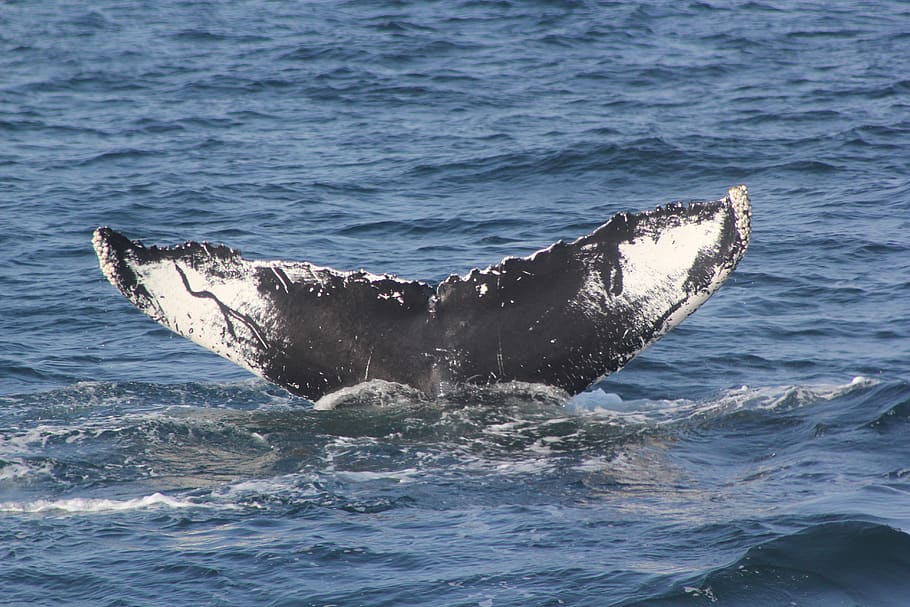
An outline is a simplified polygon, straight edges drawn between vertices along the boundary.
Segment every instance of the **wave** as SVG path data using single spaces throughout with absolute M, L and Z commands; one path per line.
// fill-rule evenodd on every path
M 635 399 L 625 400 L 617 394 L 594 390 L 577 395 L 569 402 L 569 407 L 584 415 L 617 416 L 640 424 L 661 425 L 680 425 L 695 421 L 708 422 L 730 416 L 743 411 L 770 411 L 803 407 L 834 400 L 856 392 L 865 392 L 878 385 L 878 381 L 859 376 L 844 384 L 792 385 L 757 387 L 742 386 L 728 390 L 713 399 L 702 401 L 684 399 L 664 400 Z
M 155 493 L 141 497 L 121 500 L 100 498 L 82 498 L 78 497 L 53 500 L 42 499 L 22 502 L 0 502 L 0 513 L 12 513 L 25 514 L 48 513 L 88 514 L 117 512 L 158 508 L 179 509 L 201 507 L 196 503 L 189 500 L 177 498 L 159 493 Z
M 818 524 L 796 533 L 777 538 L 749 549 L 741 559 L 697 579 L 681 583 L 677 589 L 657 598 L 626 604 L 668 607 L 676 605 L 734 605 L 742 607 L 803 604 L 850 605 L 903 606 L 910 595 L 910 535 L 898 529 L 871 522 L 844 521 Z
M 881 394 L 882 398 L 876 400 L 881 403 L 878 415 L 872 420 L 863 425 L 863 428 L 871 430 L 881 434 L 887 434 L 893 432 L 905 432 L 910 424 L 910 396 L 905 385 L 890 386 Z
M 592 171 L 621 170 L 634 173 L 654 162 L 683 169 L 690 168 L 694 165 L 708 169 L 714 167 L 701 156 L 695 158 L 685 149 L 672 142 L 656 137 L 638 137 L 619 142 L 603 142 L 602 133 L 594 138 L 563 148 L 545 148 L 507 152 L 491 156 L 458 159 L 432 163 L 422 162 L 411 169 L 411 177 L 434 178 L 457 182 L 469 181 L 479 182 L 544 175 L 588 172 Z
M 678 464 L 668 454 L 668 445 L 703 441 L 706 432 L 731 455 L 739 442 L 728 444 L 730 433 L 759 434 L 783 455 L 792 446 L 801 451 L 806 435 L 838 435 L 868 426 L 877 433 L 888 430 L 886 424 L 901 421 L 907 386 L 858 377 L 847 383 L 734 389 L 706 401 L 683 399 L 629 399 L 597 389 L 571 398 L 564 392 L 540 385 L 520 384 L 461 388 L 433 400 L 408 387 L 372 381 L 331 395 L 314 405 L 287 395 L 260 381 L 221 385 L 168 385 L 92 382 L 44 393 L 4 397 L 0 441 L 0 489 L 26 486 L 43 493 L 76 493 L 102 486 L 210 491 L 240 482 L 309 474 L 325 484 L 343 479 L 356 484 L 384 479 L 399 485 L 422 475 L 513 483 L 521 480 L 545 483 L 552 478 L 573 478 L 588 486 L 670 486 Z M 885 398 L 878 412 L 867 410 L 870 398 Z M 697 457 L 715 457 L 699 448 Z

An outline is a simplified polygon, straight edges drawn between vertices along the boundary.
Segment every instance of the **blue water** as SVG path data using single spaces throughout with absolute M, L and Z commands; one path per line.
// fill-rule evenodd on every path
M 0 603 L 14 605 L 413 605 L 485 607 L 579 605 L 907 605 L 910 590 L 910 5 L 904 2 L 477 2 L 340 1 L 336 2 L 31 2 L 0 2 Z M 103 278 L 90 247 L 91 230 L 106 223 L 148 243 L 172 244 L 191 239 L 225 242 L 252 258 L 307 259 L 321 264 L 435 280 L 586 233 L 620 210 L 641 210 L 671 200 L 717 198 L 738 182 L 748 184 L 754 205 L 753 245 L 731 279 L 700 311 L 621 371 L 566 404 L 543 391 L 466 393 L 435 402 L 385 402 L 385 406 L 322 412 L 169 332 L 131 307 Z

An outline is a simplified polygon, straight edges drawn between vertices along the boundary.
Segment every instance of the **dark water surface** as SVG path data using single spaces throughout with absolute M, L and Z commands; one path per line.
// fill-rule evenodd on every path
M 910 597 L 910 9 L 906 2 L 334 2 L 18 2 L 0 2 L 0 601 L 12 605 L 703 605 L 907 605 Z M 90 247 L 91 231 L 104 223 L 161 245 L 192 239 L 225 242 L 252 257 L 295 259 L 434 281 L 590 231 L 617 211 L 644 209 L 674 199 L 718 198 L 738 182 L 748 184 L 754 203 L 753 245 L 733 277 L 698 313 L 619 373 L 567 403 L 545 388 L 466 391 L 432 403 L 386 395 L 363 408 L 322 412 L 159 327 L 131 307 L 103 278 Z

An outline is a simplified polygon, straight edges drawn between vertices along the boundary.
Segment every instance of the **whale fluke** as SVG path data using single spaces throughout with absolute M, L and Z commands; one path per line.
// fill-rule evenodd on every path
M 512 381 L 549 384 L 575 394 L 622 366 L 698 308 L 725 281 L 746 251 L 751 231 L 751 208 L 746 186 L 736 186 L 722 200 L 666 205 L 647 212 L 618 214 L 591 233 L 569 243 L 559 242 L 523 258 L 510 257 L 485 269 L 448 277 L 437 285 L 359 271 L 345 272 L 304 262 L 248 260 L 229 247 L 193 242 L 171 247 L 146 246 L 104 226 L 94 231 L 93 242 L 104 275 L 130 302 L 159 323 L 293 393 L 314 400 L 339 389 L 374 379 L 409 385 L 431 396 L 451 386 Z

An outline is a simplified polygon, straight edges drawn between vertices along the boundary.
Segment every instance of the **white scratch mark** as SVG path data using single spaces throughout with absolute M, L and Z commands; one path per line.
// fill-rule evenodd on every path
M 288 285 L 276 268 L 272 267 L 271 270 L 283 287 L 286 293 L 289 293 L 289 287 Z

